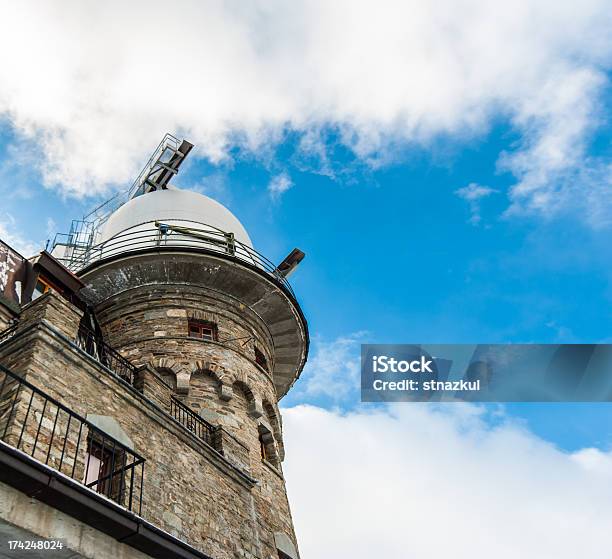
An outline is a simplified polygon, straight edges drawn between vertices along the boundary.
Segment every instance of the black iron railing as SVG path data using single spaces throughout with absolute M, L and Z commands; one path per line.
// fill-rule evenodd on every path
M 61 403 L 0 364 L 0 440 L 95 491 L 116 502 L 127 509 L 141 515 L 142 507 L 145 459 Z
M 6 341 L 12 337 L 16 332 L 17 328 L 16 324 L 0 332 L 0 344 Z
M 170 411 L 171 415 L 185 427 L 197 436 L 212 446 L 212 436 L 215 427 L 202 418 L 194 411 L 179 400 L 173 396 L 171 396 Z
M 220 253 L 227 257 L 246 263 L 264 272 L 287 290 L 295 299 L 295 295 L 287 279 L 278 269 L 274 263 L 248 245 L 236 239 L 233 233 L 225 232 L 211 225 L 185 220 L 177 219 L 161 220 L 146 222 L 133 226 L 98 244 L 88 247 L 82 251 L 72 251 L 69 256 L 58 258 L 62 263 L 73 271 L 81 270 L 94 262 L 126 253 L 150 249 L 158 249 L 167 247 L 204 249 L 211 252 Z M 65 241 L 56 237 L 55 246 L 73 247 L 70 237 Z
M 87 353 L 116 374 L 125 381 L 133 386 L 137 369 L 134 365 L 106 343 L 103 340 L 101 336 L 96 334 L 87 328 L 81 325 L 76 340 L 76 344 Z

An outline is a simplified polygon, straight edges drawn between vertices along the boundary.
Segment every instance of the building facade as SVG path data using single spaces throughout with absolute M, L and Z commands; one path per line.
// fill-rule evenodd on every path
M 226 208 L 201 194 L 170 188 L 144 190 L 116 210 L 85 249 L 70 242 L 27 262 L 20 301 L 0 297 L 0 529 L 6 541 L 62 540 L 57 557 L 117 558 L 140 557 L 210 557 L 216 559 L 297 559 L 299 554 L 283 477 L 284 442 L 278 403 L 299 376 L 308 354 L 308 326 L 283 270 L 255 251 L 243 226 Z

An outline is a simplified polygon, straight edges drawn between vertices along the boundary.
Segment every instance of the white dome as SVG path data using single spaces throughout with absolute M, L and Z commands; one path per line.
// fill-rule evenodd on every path
M 226 208 L 216 201 L 204 195 L 195 192 L 169 187 L 168 189 L 151 192 L 132 199 L 112 214 L 102 229 L 97 242 L 103 242 L 128 229 L 146 222 L 152 222 L 158 220 L 168 224 L 183 225 L 185 221 L 209 225 L 227 233 L 233 233 L 237 241 L 252 248 L 252 243 L 246 231 L 238 219 Z

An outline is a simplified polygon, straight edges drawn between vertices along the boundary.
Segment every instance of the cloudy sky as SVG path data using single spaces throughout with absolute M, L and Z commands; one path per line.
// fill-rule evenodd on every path
M 95 204 L 128 187 L 164 133 L 171 132 L 197 145 L 175 184 L 214 196 L 240 217 L 260 251 L 278 262 L 296 245 L 308 254 L 292 281 L 311 324 L 311 360 L 293 392 L 284 401 L 288 483 L 303 559 L 349 558 L 534 557 L 603 557 L 612 516 L 612 413 L 607 405 L 401 406 L 374 409 L 359 402 L 357 368 L 360 343 L 592 342 L 611 341 L 612 127 L 610 122 L 612 53 L 612 5 L 609 0 L 484 2 L 480 0 L 201 2 L 15 2 L 3 4 L 0 41 L 0 236 L 29 256 Z

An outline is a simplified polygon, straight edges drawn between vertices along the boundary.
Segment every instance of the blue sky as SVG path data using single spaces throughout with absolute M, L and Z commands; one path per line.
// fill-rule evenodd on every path
M 355 335 L 352 351 L 357 355 L 358 343 L 610 342 L 612 279 L 608 228 L 594 229 L 573 216 L 544 220 L 528 216 L 507 216 L 508 191 L 514 177 L 497 169 L 498 153 L 512 148 L 513 131 L 500 124 L 485 137 L 465 145 L 441 141 L 432 150 L 404 150 L 394 162 L 379 170 L 367 167 L 341 146 L 334 146 L 334 134 L 328 140 L 337 176 L 305 163 L 296 156 L 300 135 L 290 134 L 277 146 L 272 163 L 235 150 L 231 162 L 216 165 L 195 157 L 176 180 L 176 185 L 197 189 L 223 202 L 242 220 L 260 252 L 279 262 L 295 245 L 305 251 L 308 257 L 291 279 L 309 320 L 313 340 L 312 353 L 316 354 L 322 342 Z M 19 236 L 40 244 L 57 232 L 68 231 L 71 218 L 77 218 L 97 200 L 66 198 L 60 189 L 44 188 L 40 174 L 10 160 L 16 138 L 5 122 L 0 145 L 3 210 L 14 219 L 11 229 Z M 508 414 L 524 420 L 534 432 L 568 450 L 594 445 L 608 450 L 612 439 L 612 408 L 607 404 L 517 404 L 504 406 Z M 285 406 L 306 401 L 319 405 L 351 409 L 361 405 L 356 387 L 339 397 L 299 389 L 314 372 L 309 367 Z M 471 205 L 456 192 L 474 181 L 494 191 L 478 204 L 479 221 L 474 223 Z M 292 186 L 279 196 L 270 196 L 269 185 L 275 176 L 287 176 Z M 601 132 L 592 150 L 602 150 L 609 129 Z

